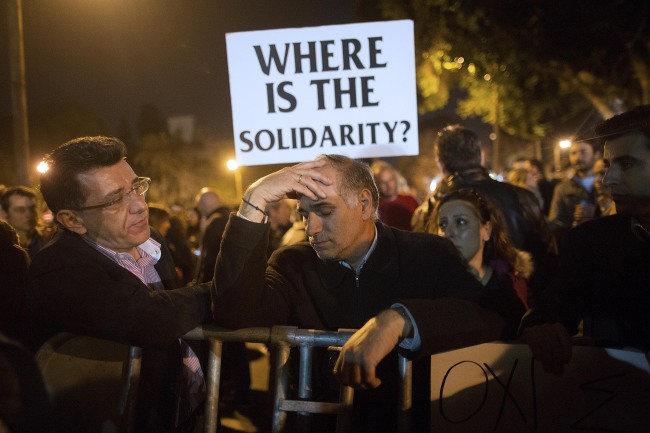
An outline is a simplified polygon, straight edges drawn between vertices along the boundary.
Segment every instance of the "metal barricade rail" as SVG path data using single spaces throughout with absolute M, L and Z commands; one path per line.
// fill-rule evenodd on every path
M 353 388 L 342 386 L 338 403 L 311 401 L 311 364 L 314 347 L 342 347 L 353 334 L 354 330 L 329 331 L 302 329 L 295 327 L 277 326 L 270 328 L 247 328 L 236 330 L 228 330 L 212 324 L 195 328 L 182 338 L 190 340 L 207 340 L 211 343 L 206 376 L 207 396 L 206 402 L 205 433 L 213 433 L 217 431 L 218 399 L 221 368 L 221 357 L 222 343 L 232 341 L 268 344 L 272 346 L 274 355 L 272 382 L 268 390 L 273 390 L 274 400 L 272 427 L 272 433 L 279 433 L 283 431 L 287 412 L 298 412 L 298 420 L 314 413 L 337 414 L 337 432 L 348 432 L 354 393 Z M 399 389 L 398 426 L 400 433 L 404 433 L 410 431 L 411 387 L 411 362 L 400 355 L 398 359 Z M 286 367 L 291 347 L 299 347 L 300 353 L 298 400 L 286 400 L 287 381 L 286 376 Z M 306 423 L 298 422 L 299 431 L 307 431 Z

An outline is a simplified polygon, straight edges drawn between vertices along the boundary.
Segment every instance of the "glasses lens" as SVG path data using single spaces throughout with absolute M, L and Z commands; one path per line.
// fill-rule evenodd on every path
M 141 178 L 134 186 L 133 191 L 135 191 L 137 195 L 142 195 L 148 191 L 151 180 L 150 178 Z

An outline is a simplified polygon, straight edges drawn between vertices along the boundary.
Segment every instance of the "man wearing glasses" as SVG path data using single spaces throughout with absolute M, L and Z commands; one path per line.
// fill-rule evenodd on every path
M 178 394 L 203 379 L 191 351 L 179 338 L 208 318 L 210 311 L 209 284 L 177 289 L 174 285 L 175 271 L 170 252 L 163 244 L 159 235 L 150 231 L 147 206 L 144 197 L 152 179 L 137 176 L 126 160 L 126 148 L 120 140 L 107 137 L 84 137 L 67 142 L 53 151 L 46 159 L 49 170 L 41 176 L 41 192 L 53 214 L 59 229 L 52 242 L 36 256 L 29 270 L 29 288 L 32 299 L 35 348 L 57 332 L 68 332 L 108 339 L 144 348 L 141 387 L 139 395 L 136 431 L 170 431 L 181 426 L 198 404 L 191 400 L 201 393 Z M 172 407 L 180 401 L 181 410 L 177 417 Z M 179 368 L 183 363 L 193 368 Z

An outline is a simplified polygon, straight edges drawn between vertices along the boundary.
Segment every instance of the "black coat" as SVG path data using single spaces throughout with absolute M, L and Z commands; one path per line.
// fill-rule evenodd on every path
M 586 222 L 569 231 L 565 246 L 560 255 L 560 271 L 540 305 L 531 311 L 522 323 L 523 328 L 539 323 L 561 321 L 571 334 L 577 333 L 579 321 L 584 320 L 584 334 L 594 338 L 598 345 L 614 347 L 630 346 L 650 351 L 650 243 L 637 237 L 632 230 L 630 216 L 614 215 Z
M 177 339 L 209 318 L 209 284 L 171 290 L 155 291 L 150 289 L 135 276 L 89 245 L 77 234 L 62 229 L 50 243 L 37 254 L 29 268 L 29 302 L 35 329 L 35 348 L 58 332 L 67 332 L 107 339 L 144 348 L 138 415 L 140 430 L 143 424 L 154 425 L 172 411 L 164 405 L 169 404 L 170 392 L 177 369 L 180 365 L 182 356 Z M 175 271 L 170 252 L 164 245 L 159 235 L 152 231 L 152 235 L 161 245 L 162 257 L 155 266 L 165 288 L 174 289 Z
M 490 310 L 494 306 L 492 293 L 484 291 L 480 284 L 466 269 L 452 243 L 443 238 L 424 233 L 405 232 L 377 223 L 378 240 L 376 248 L 356 278 L 355 273 L 337 262 L 320 260 L 309 244 L 303 243 L 281 248 L 272 255 L 267 266 L 266 253 L 269 225 L 254 223 L 232 215 L 225 230 L 216 269 L 213 308 L 215 320 L 222 325 L 233 328 L 256 326 L 288 325 L 314 329 L 335 330 L 342 328 L 360 328 L 368 320 L 395 302 L 402 302 L 413 315 L 422 338 L 421 353 L 427 354 L 498 339 L 504 334 L 504 319 Z M 370 392 L 359 391 L 355 392 L 355 431 L 396 431 L 395 409 L 397 396 L 393 361 L 388 360 L 379 365 L 379 373 L 384 382 L 378 389 Z M 428 407 L 428 379 L 414 379 L 416 400 Z

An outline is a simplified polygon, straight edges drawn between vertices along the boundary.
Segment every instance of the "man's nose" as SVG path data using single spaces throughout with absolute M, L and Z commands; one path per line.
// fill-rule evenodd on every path
M 611 187 L 618 184 L 620 180 L 619 181 L 619 176 L 618 169 L 617 169 L 613 167 L 609 167 L 606 171 L 603 177 L 602 181 L 606 187 Z
M 147 209 L 147 207 L 144 194 L 140 195 L 136 194 L 131 194 L 127 199 L 129 208 L 132 213 L 138 213 L 142 212 Z
M 305 226 L 306 234 L 310 237 L 316 235 L 322 231 L 322 226 L 320 218 L 319 218 L 313 214 L 309 214 L 306 219 Z

